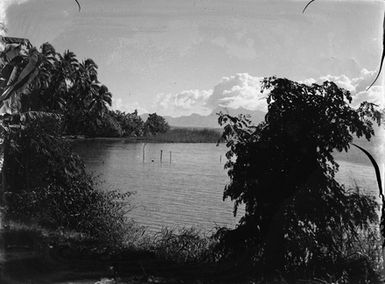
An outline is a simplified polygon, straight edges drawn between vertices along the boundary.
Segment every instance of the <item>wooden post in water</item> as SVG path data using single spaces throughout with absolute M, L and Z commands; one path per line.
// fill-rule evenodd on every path
M 160 163 L 162 163 L 163 150 L 160 150 Z
M 169 152 L 170 156 L 170 165 L 172 161 L 172 152 L 171 151 Z
M 144 143 L 143 148 L 143 164 L 145 161 L 145 149 L 146 143 Z

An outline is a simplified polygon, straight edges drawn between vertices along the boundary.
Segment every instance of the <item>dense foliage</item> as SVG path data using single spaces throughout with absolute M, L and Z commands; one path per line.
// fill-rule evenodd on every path
M 5 198 L 6 212 L 8 219 L 34 223 L 54 229 L 72 230 L 109 245 L 122 244 L 125 232 L 130 227 L 126 221 L 126 200 L 130 193 L 123 194 L 113 190 L 105 191 L 96 190 L 93 179 L 86 174 L 84 166 L 79 157 L 71 152 L 67 143 L 62 137 L 66 134 L 83 134 L 91 136 L 100 136 L 119 137 L 123 135 L 142 135 L 146 133 L 151 135 L 168 130 L 168 125 L 163 118 L 155 114 L 151 114 L 145 124 L 135 111 L 132 115 L 110 110 L 112 96 L 107 87 L 99 83 L 97 75 L 97 66 L 91 58 L 79 63 L 74 54 L 68 51 L 61 55 L 48 43 L 42 45 L 39 51 L 30 44 L 28 40 L 15 38 L 3 38 L 6 42 L 6 49 L 0 53 L 0 94 L 4 159 L 2 170 L 2 189 Z
M 163 117 L 158 115 L 155 113 L 150 113 L 144 123 L 143 119 L 138 115 L 137 109 L 132 113 L 127 113 L 116 110 L 118 111 L 110 112 L 111 117 L 112 117 L 118 122 L 121 127 L 122 132 L 122 136 L 127 137 L 153 136 L 158 134 L 167 132 L 170 128 L 167 122 Z
M 7 49 L 2 53 L 0 63 L 2 70 L 0 84 L 0 93 L 6 93 L 7 89 L 14 80 L 14 74 L 22 75 L 25 70 L 30 71 L 29 66 L 33 74 L 26 82 L 22 82 L 25 86 L 18 86 L 23 90 L 9 100 L 18 107 L 1 109 L 0 113 L 14 113 L 16 108 L 22 112 L 31 111 L 40 111 L 61 114 L 63 118 L 64 133 L 72 135 L 82 134 L 93 137 L 98 136 L 108 137 L 137 136 L 148 134 L 160 133 L 168 130 L 168 125 L 163 118 L 155 114 L 149 115 L 150 121 L 143 122 L 137 111 L 127 114 L 123 112 L 109 110 L 112 103 L 112 95 L 107 87 L 99 82 L 98 75 L 98 67 L 92 59 L 87 59 L 83 61 L 79 61 L 73 52 L 66 51 L 62 54 L 56 52 L 52 45 L 45 43 L 38 50 L 29 44 L 24 49 L 25 54 L 11 58 L 6 57 L 14 51 Z M 3 105 L 7 104 L 3 100 Z
M 186 127 L 182 128 L 174 127 L 176 128 L 171 128 L 167 132 L 158 134 L 156 136 L 148 137 L 147 136 L 146 141 L 151 141 L 163 143 L 216 143 L 221 140 L 221 133 L 222 133 L 221 129 L 196 128 L 192 128 Z
M 235 230 L 222 230 L 217 233 L 223 245 L 219 248 L 224 256 L 241 258 L 258 265 L 267 274 L 273 274 L 277 272 L 305 272 L 312 276 L 322 274 L 344 262 L 343 249 L 349 241 L 357 239 L 359 230 L 368 230 L 371 224 L 377 221 L 376 202 L 372 198 L 349 191 L 334 179 L 338 166 L 332 155 L 333 150 L 347 151 L 354 136 L 364 136 L 369 139 L 374 135 L 373 120 L 379 121 L 380 115 L 373 104 L 365 102 L 356 110 L 349 105 L 352 99 L 349 92 L 340 88 L 332 82 L 325 82 L 321 85 L 315 84 L 310 86 L 285 79 L 272 77 L 262 80 L 262 91 L 267 93 L 268 112 L 263 123 L 255 126 L 244 116 L 234 117 L 224 114 L 219 116 L 219 123 L 224 126 L 224 136 L 228 147 L 226 167 L 231 181 L 224 190 L 224 198 L 229 198 L 235 202 L 234 215 L 241 204 L 245 204 L 245 213 Z
M 170 127 L 163 117 L 160 116 L 155 113 L 149 114 L 149 115 L 144 125 L 144 132 L 148 135 L 155 135 L 158 133 L 164 133 L 168 131 Z
M 136 109 L 133 113 L 127 113 L 116 110 L 110 114 L 119 124 L 121 127 L 122 132 L 122 136 L 136 136 L 134 137 L 142 136 L 144 133 L 144 122 L 140 116 L 139 117 L 138 113 Z
M 2 189 L 5 199 L 7 219 L 29 222 L 55 229 L 72 230 L 85 235 L 106 245 L 121 244 L 128 226 L 126 220 L 126 199 L 130 193 L 123 194 L 113 190 L 106 192 L 95 189 L 93 179 L 86 174 L 84 166 L 79 157 L 71 152 L 67 143 L 62 137 L 66 133 L 112 133 L 106 126 L 116 126 L 105 117 L 110 112 L 107 106 L 111 104 L 111 95 L 106 87 L 100 84 L 97 79 L 96 65 L 90 58 L 79 64 L 72 52 L 65 52 L 63 56 L 57 54 L 51 45 L 43 44 L 39 51 L 31 46 L 28 40 L 15 38 L 3 38 L 7 44 L 4 51 L 0 53 L 1 74 L 0 79 L 1 125 L 4 154 L 2 173 Z
M 5 161 L 3 178 L 6 179 L 6 187 L 5 198 L 7 206 L 7 217 L 12 220 L 37 223 L 47 228 L 77 231 L 105 244 L 114 245 L 122 242 L 124 237 L 127 223 L 125 214 L 127 209 L 127 199 L 129 193 L 123 194 L 113 190 L 107 191 L 96 190 L 92 178 L 86 174 L 84 165 L 78 156 L 72 153 L 67 142 L 61 138 L 61 118 L 56 115 L 41 115 L 34 113 L 27 113 L 20 116 L 13 116 L 12 123 L 18 122 L 19 129 L 5 128 L 5 141 L 10 144 L 5 147 Z

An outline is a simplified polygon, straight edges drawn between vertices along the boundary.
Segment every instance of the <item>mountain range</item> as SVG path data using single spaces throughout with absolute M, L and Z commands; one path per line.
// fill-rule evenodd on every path
M 258 110 L 252 111 L 242 108 L 235 109 L 218 107 L 214 110 L 208 115 L 192 114 L 188 116 L 175 117 L 167 116 L 163 116 L 169 124 L 170 126 L 177 127 L 182 127 L 205 128 L 218 128 L 220 127 L 218 123 L 218 117 L 217 113 L 221 112 L 235 116 L 241 114 L 249 115 L 249 117 L 254 123 L 258 123 L 262 121 L 266 113 Z
M 209 115 L 192 114 L 188 116 L 175 117 L 167 116 L 163 116 L 171 127 L 182 128 L 213 128 L 219 129 L 220 127 L 218 123 L 218 117 L 217 113 L 221 111 L 234 116 L 241 114 L 249 115 L 250 120 L 256 124 L 264 120 L 266 113 L 258 110 L 252 111 L 242 108 L 235 109 L 218 107 L 212 111 Z M 374 123 L 373 127 L 376 134 L 369 143 L 364 137 L 357 138 L 355 136 L 353 142 L 367 149 L 379 161 L 383 160 L 384 147 L 385 131 L 383 126 L 378 126 Z M 354 147 L 352 147 L 348 154 L 354 156 L 355 160 L 361 160 L 366 163 L 370 163 L 366 156 L 360 151 Z M 346 153 L 336 153 L 336 158 L 344 160 L 346 159 Z M 147 120 L 148 114 L 141 115 L 143 120 Z

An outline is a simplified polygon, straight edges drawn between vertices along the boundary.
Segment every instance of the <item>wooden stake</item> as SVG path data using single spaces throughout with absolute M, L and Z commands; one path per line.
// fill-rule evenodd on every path
M 146 143 L 144 143 L 143 148 L 143 164 L 145 161 L 145 149 Z

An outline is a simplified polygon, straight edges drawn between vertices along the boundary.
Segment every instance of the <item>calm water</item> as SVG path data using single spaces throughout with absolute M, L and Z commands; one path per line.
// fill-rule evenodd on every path
M 228 180 L 224 166 L 226 149 L 224 145 L 206 144 L 196 144 L 126 143 L 122 140 L 87 140 L 75 142 L 74 149 L 85 161 L 87 170 L 98 177 L 103 182 L 100 187 L 135 192 L 132 198 L 133 209 L 129 214 L 137 222 L 148 227 L 148 231 L 157 231 L 164 227 L 178 228 L 184 226 L 194 226 L 207 232 L 217 226 L 234 227 L 238 220 L 232 216 L 232 203 L 228 201 L 222 202 L 223 189 Z M 376 182 L 373 168 L 367 163 L 349 161 L 349 155 L 339 156 L 340 171 L 337 177 L 340 181 L 348 185 L 358 184 L 366 191 L 376 194 L 377 190 Z M 160 164 L 160 153 L 163 149 L 163 162 Z M 143 147 L 145 156 L 143 161 Z

